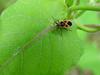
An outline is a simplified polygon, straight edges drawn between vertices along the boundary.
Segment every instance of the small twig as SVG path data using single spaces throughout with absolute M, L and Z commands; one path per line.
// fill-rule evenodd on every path
M 84 31 L 89 32 L 95 32 L 100 31 L 100 26 L 99 25 L 95 25 L 91 24 L 93 25 L 90 24 L 90 26 L 88 25 L 82 25 L 78 23 L 77 24 L 77 28 Z
M 83 26 L 94 28 L 100 29 L 100 24 L 87 24 Z
M 71 12 L 70 8 L 68 8 L 67 17 L 67 19 L 72 19 L 72 10 Z
M 78 12 L 77 12 L 74 18 L 78 18 L 79 17 L 84 13 L 86 12 L 83 10 Z
M 79 10 L 92 11 L 100 11 L 100 7 L 96 6 L 84 5 L 86 6 L 75 6 L 71 7 L 71 9 L 72 11 Z

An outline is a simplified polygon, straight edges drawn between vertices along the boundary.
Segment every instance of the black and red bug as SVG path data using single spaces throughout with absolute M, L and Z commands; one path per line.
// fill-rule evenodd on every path
M 69 20 L 64 20 L 60 21 L 57 21 L 55 22 L 57 27 L 59 28 L 63 28 L 66 29 L 72 26 L 72 22 Z
M 54 28 L 58 29 L 56 30 L 61 32 L 61 34 L 64 30 L 68 31 L 71 31 L 72 22 L 73 21 L 64 19 L 62 20 L 58 20 L 53 17 L 52 16 L 54 23 L 54 24 L 56 27 Z
M 66 31 L 64 30 L 69 31 L 73 31 L 71 30 L 72 22 L 71 20 L 55 20 L 54 18 L 54 23 L 56 30 L 55 31 L 59 32 L 60 35 L 64 35 L 62 34 Z

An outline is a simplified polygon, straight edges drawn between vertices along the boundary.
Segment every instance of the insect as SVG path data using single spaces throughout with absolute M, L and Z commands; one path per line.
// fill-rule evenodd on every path
M 60 20 L 55 20 L 54 22 L 58 31 L 59 29 L 62 33 L 62 30 L 72 31 L 70 29 L 71 25 L 72 27 L 72 22 L 70 20 L 66 20 L 58 21 Z
M 67 29 L 68 28 L 72 26 L 72 22 L 69 20 L 65 20 L 61 21 L 55 22 L 58 27 L 61 28 Z
M 72 24 L 71 20 L 58 20 L 54 19 L 54 22 L 55 28 L 54 32 L 61 35 L 62 37 L 65 32 L 65 29 L 67 31 L 71 31 L 71 28 L 69 28 L 73 25 Z
M 52 17 L 54 21 L 54 26 L 56 23 L 57 28 L 63 29 L 67 29 L 71 27 L 72 25 L 72 24 L 71 20 L 64 20 L 66 19 L 59 21 L 61 20 L 58 20 L 53 17 Z

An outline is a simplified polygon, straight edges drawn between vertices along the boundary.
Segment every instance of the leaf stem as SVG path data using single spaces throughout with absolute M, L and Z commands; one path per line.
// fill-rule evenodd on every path
M 77 18 L 81 16 L 85 11 L 83 10 L 78 12 L 77 12 L 75 16 L 73 17 L 76 18 Z
M 100 7 L 96 6 L 84 5 L 86 6 L 77 6 L 71 7 L 71 10 L 75 10 L 73 11 L 77 10 L 81 10 L 94 11 L 100 11 Z
M 89 32 L 95 32 L 100 31 L 100 25 L 82 25 L 77 23 L 77 28 L 84 31 Z
M 69 7 L 68 10 L 67 19 L 71 19 L 72 15 L 72 12 Z

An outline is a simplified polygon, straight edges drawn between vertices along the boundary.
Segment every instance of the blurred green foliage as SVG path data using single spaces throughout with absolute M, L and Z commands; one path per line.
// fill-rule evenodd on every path
M 82 69 L 86 70 L 85 69 L 91 70 L 94 74 L 92 75 L 100 75 L 100 70 L 99 72 L 100 68 L 100 48 L 97 48 L 98 45 L 96 44 L 100 44 L 99 39 L 100 41 L 99 35 L 99 31 L 97 35 L 97 33 L 91 33 L 91 37 L 89 34 L 89 33 L 82 31 L 79 30 L 78 32 L 81 39 L 84 40 L 85 45 L 86 43 L 85 47 L 85 51 L 79 63 L 79 65 Z M 82 24 L 100 24 L 100 20 L 99 22 L 100 19 L 98 18 L 99 16 L 98 17 L 98 12 L 87 11 L 83 14 L 85 15 L 83 15 L 77 20 Z M 98 42 L 99 43 L 96 43 L 96 39 Z M 90 41 L 91 39 L 91 43 Z

